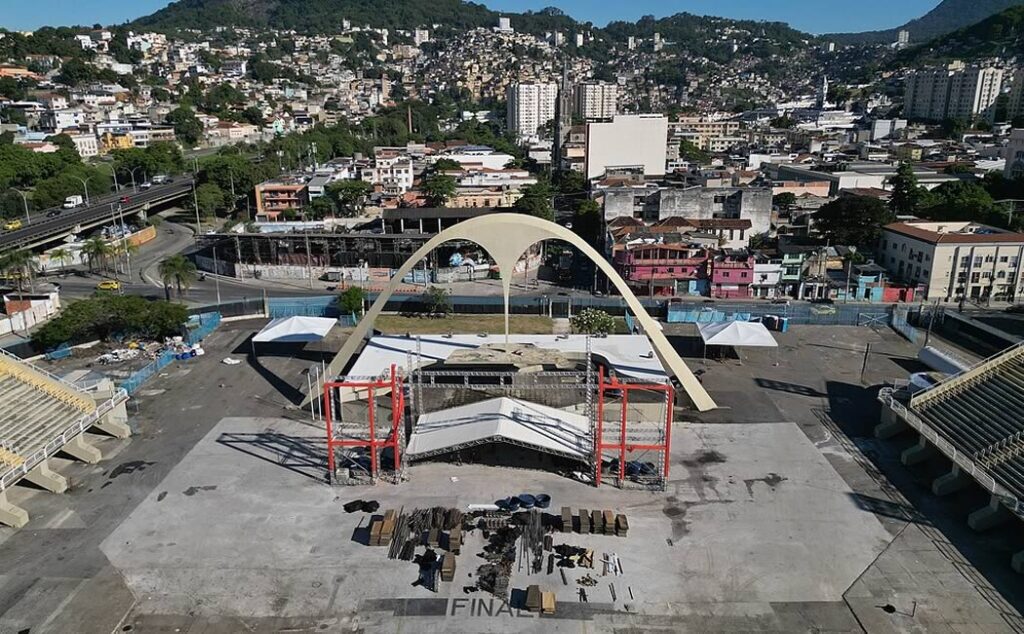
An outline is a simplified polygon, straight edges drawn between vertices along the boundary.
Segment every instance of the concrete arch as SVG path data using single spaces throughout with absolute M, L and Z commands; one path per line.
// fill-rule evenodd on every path
M 625 282 L 605 258 L 573 232 L 550 221 L 523 214 L 504 213 L 482 216 L 462 222 L 436 235 L 420 248 L 399 268 L 386 289 L 377 299 L 329 365 L 327 376 L 339 375 L 369 332 L 374 321 L 407 274 L 434 249 L 451 240 L 464 240 L 477 244 L 487 252 L 501 270 L 505 310 L 506 342 L 509 328 L 509 300 L 514 267 L 521 256 L 533 245 L 544 240 L 557 239 L 568 243 L 578 249 L 596 265 L 612 282 L 643 329 L 662 363 L 683 387 L 697 409 L 704 412 L 717 406 L 665 337 L 656 321 L 650 316 Z

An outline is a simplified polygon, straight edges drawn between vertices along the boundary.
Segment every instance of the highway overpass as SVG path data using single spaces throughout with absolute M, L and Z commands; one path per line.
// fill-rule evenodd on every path
M 0 250 L 32 248 L 44 245 L 101 225 L 112 222 L 112 213 L 120 206 L 124 215 L 132 215 L 151 208 L 185 200 L 192 196 L 193 178 L 189 177 L 177 177 L 175 182 L 132 193 L 128 187 L 118 193 L 91 197 L 89 206 L 64 210 L 58 215 L 47 218 L 47 212 L 37 212 L 32 218 L 32 222 L 25 224 L 21 229 L 0 233 Z M 129 202 L 122 204 L 121 199 L 127 195 Z

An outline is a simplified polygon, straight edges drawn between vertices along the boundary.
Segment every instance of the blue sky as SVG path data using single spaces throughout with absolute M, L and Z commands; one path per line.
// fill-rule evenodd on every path
M 628 2 L 609 2 L 605 0 L 483 0 L 492 9 L 512 11 L 538 10 L 547 6 L 556 6 L 577 18 L 602 24 L 615 19 L 634 19 L 647 14 L 662 16 L 682 11 L 737 18 L 778 20 L 788 22 L 795 27 L 812 33 L 857 31 L 890 28 L 922 15 L 938 4 L 938 0 L 859 0 L 855 2 L 841 2 L 834 0 L 632 0 Z M 116 23 L 147 14 L 167 4 L 166 0 L 0 0 L 0 4 L 6 5 L 0 13 L 0 26 L 11 29 L 29 29 L 44 25 Z

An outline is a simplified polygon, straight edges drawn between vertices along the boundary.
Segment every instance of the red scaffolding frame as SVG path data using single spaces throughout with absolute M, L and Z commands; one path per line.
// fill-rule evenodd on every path
M 324 410 L 324 417 L 326 428 L 329 478 L 333 478 L 335 473 L 335 448 L 356 447 L 368 448 L 370 455 L 370 477 L 375 481 L 378 475 L 378 450 L 390 447 L 393 452 L 394 470 L 396 474 L 400 471 L 400 431 L 404 414 L 405 399 L 402 379 L 398 375 L 396 365 L 391 364 L 389 378 L 378 380 L 353 380 L 325 381 L 323 388 Z M 368 415 L 368 437 L 335 438 L 334 434 L 332 405 L 333 403 L 332 392 L 340 388 L 362 389 L 367 391 Z M 379 439 L 376 432 L 376 406 L 375 395 L 377 390 L 390 390 L 392 411 L 390 431 L 386 439 Z
M 667 483 L 670 469 L 671 429 L 673 417 L 674 389 L 671 383 L 646 383 L 622 382 L 613 376 L 606 382 L 604 366 L 598 369 L 598 393 L 596 417 L 596 430 L 594 442 L 595 450 L 595 486 L 600 487 L 602 479 L 602 457 L 605 449 L 617 449 L 619 454 L 619 470 L 618 479 L 621 484 L 625 479 L 627 452 L 639 450 L 659 451 L 664 453 L 662 478 Z M 629 391 L 656 391 L 664 393 L 667 401 L 664 436 L 664 442 L 659 444 L 629 444 L 627 431 Z M 604 443 L 604 403 L 606 390 L 618 390 L 622 394 L 619 442 Z

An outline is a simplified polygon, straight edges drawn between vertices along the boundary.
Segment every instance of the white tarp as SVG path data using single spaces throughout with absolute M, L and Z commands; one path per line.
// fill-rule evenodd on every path
M 423 455 L 437 455 L 464 445 L 506 440 L 540 450 L 585 460 L 591 455 L 590 425 L 586 416 L 516 399 L 503 397 L 426 414 L 419 417 L 406 449 L 406 455 L 412 458 Z
M 777 347 L 778 345 L 771 333 L 762 323 L 733 321 L 731 322 L 709 323 L 699 325 L 698 329 L 705 345 L 740 347 Z
M 272 321 L 253 338 L 253 343 L 290 343 L 315 342 L 323 340 L 337 323 L 336 319 L 300 316 L 279 318 Z

